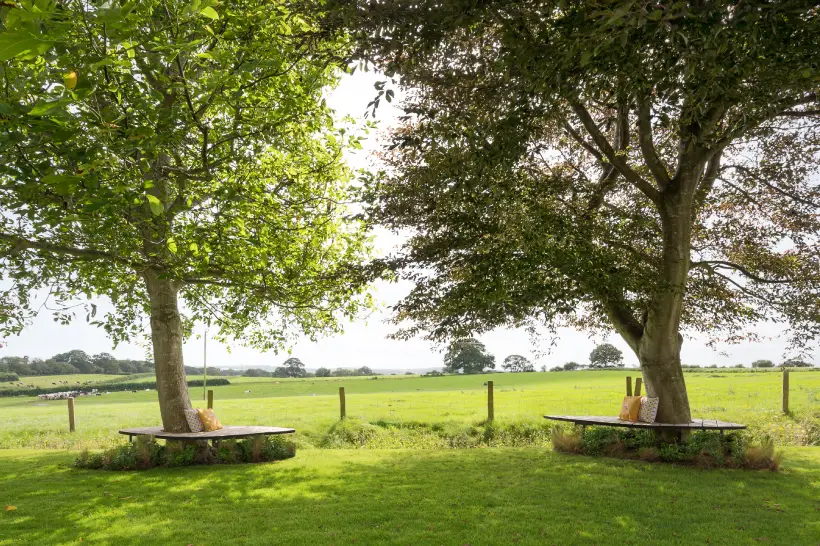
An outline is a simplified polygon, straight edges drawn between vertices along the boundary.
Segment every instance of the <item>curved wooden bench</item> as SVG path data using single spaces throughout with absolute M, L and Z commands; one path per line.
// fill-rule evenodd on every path
M 160 425 L 153 427 L 128 428 L 119 430 L 120 434 L 129 436 L 130 442 L 134 436 L 151 436 L 162 439 L 171 440 L 205 441 L 212 440 L 222 440 L 251 437 L 294 433 L 296 429 L 288 428 L 261 426 L 225 426 L 220 430 L 205 432 L 194 433 L 190 432 L 186 433 L 173 433 L 164 431 Z
M 688 423 L 652 423 L 625 421 L 616 417 L 598 416 L 575 416 L 545 415 L 545 419 L 560 421 L 571 422 L 578 425 L 585 426 L 592 425 L 650 429 L 693 430 L 737 430 L 746 429 L 746 426 L 741 424 L 709 419 L 694 419 Z

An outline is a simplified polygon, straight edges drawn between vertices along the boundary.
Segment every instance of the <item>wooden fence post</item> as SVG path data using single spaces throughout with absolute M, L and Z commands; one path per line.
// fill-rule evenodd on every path
M 208 390 L 207 393 L 207 408 L 209 409 L 213 409 L 213 390 Z
M 632 396 L 632 377 L 627 375 L 626 380 L 626 396 Z
M 641 379 L 640 377 L 635 379 L 635 385 L 634 396 L 641 396 L 642 377 Z
M 783 371 L 782 401 L 782 410 L 784 414 L 789 414 L 789 370 L 784 368 Z
M 345 393 L 345 389 L 342 385 L 339 389 L 340 409 L 340 418 L 345 420 L 346 414 L 346 406 Z
M 68 400 L 69 427 L 70 432 L 75 432 L 75 401 L 73 397 L 69 397 Z
M 492 422 L 494 419 L 494 398 L 493 381 L 487 381 L 488 392 L 488 422 Z

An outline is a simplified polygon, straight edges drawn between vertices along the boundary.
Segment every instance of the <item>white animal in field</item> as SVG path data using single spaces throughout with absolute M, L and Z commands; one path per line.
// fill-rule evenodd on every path
M 251 390 L 247 390 L 243 392 L 247 393 L 245 394 L 251 393 Z

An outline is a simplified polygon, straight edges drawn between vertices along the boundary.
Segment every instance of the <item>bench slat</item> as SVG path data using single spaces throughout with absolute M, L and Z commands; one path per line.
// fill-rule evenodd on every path
M 261 426 L 225 426 L 220 430 L 196 433 L 176 433 L 164 432 L 161 426 L 154 427 L 144 427 L 123 429 L 118 432 L 121 434 L 131 436 L 152 436 L 162 439 L 178 439 L 197 440 L 241 438 L 253 436 L 266 435 L 291 434 L 295 432 L 295 429 L 288 428 Z
M 616 417 L 604 416 L 577 416 L 545 415 L 544 418 L 552 420 L 570 422 L 581 425 L 619 426 L 619 427 L 661 429 L 661 428 L 684 429 L 725 430 L 739 430 L 747 428 L 741 424 L 711 419 L 694 419 L 689 423 L 650 423 L 623 421 Z

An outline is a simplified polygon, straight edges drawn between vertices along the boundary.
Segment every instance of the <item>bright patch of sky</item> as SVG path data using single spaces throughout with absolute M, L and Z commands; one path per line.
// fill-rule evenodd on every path
M 290 355 L 300 358 L 308 368 L 362 367 L 400 370 L 442 367 L 443 349 L 421 339 L 406 341 L 393 340 L 386 338 L 396 328 L 386 322 L 390 315 L 388 306 L 397 302 L 410 290 L 410 283 L 378 283 L 373 290 L 380 307 L 378 311 L 347 324 L 344 333 L 312 342 L 308 340 L 297 342 Z M 25 356 L 47 358 L 58 353 L 80 348 L 90 354 L 109 352 L 119 358 L 144 359 L 147 345 L 134 343 L 113 347 L 103 330 L 88 325 L 81 318 L 69 326 L 62 326 L 52 321 L 49 312 L 40 315 L 22 335 L 5 340 L 6 346 L 0 349 L 0 356 Z M 637 359 L 624 342 L 614 333 L 605 339 L 591 338 L 585 333 L 569 329 L 560 329 L 554 345 L 551 338 L 534 341 L 525 330 L 497 329 L 479 337 L 490 352 L 496 356 L 497 369 L 507 355 L 518 354 L 528 357 L 539 368 L 543 365 L 550 367 L 574 361 L 584 364 L 595 344 L 605 341 L 613 344 L 623 351 L 627 366 L 637 366 Z M 687 364 L 730 366 L 740 363 L 749 364 L 756 359 L 783 360 L 787 341 L 780 337 L 781 327 L 762 323 L 755 329 L 765 341 L 720 347 L 719 351 L 708 347 L 704 335 L 687 339 L 683 347 L 682 361 Z M 361 122 L 368 104 L 375 96 L 374 83 L 384 78 L 376 74 L 358 72 L 352 76 L 345 76 L 339 87 L 328 96 L 328 103 L 341 117 L 348 115 Z M 263 353 L 253 349 L 236 346 L 228 347 L 210 339 L 207 349 L 208 365 L 220 367 L 278 366 L 287 358 L 287 354 Z M 382 100 L 376 115 L 379 129 L 370 133 L 361 150 L 347 156 L 348 163 L 355 169 L 375 166 L 373 153 L 380 147 L 385 129 L 394 124 L 400 112 L 396 107 Z M 203 341 L 195 336 L 183 347 L 186 365 L 199 366 L 203 361 Z M 376 244 L 381 252 L 389 252 L 402 238 L 386 233 L 378 233 Z M 107 303 L 99 301 L 99 313 L 106 311 Z

